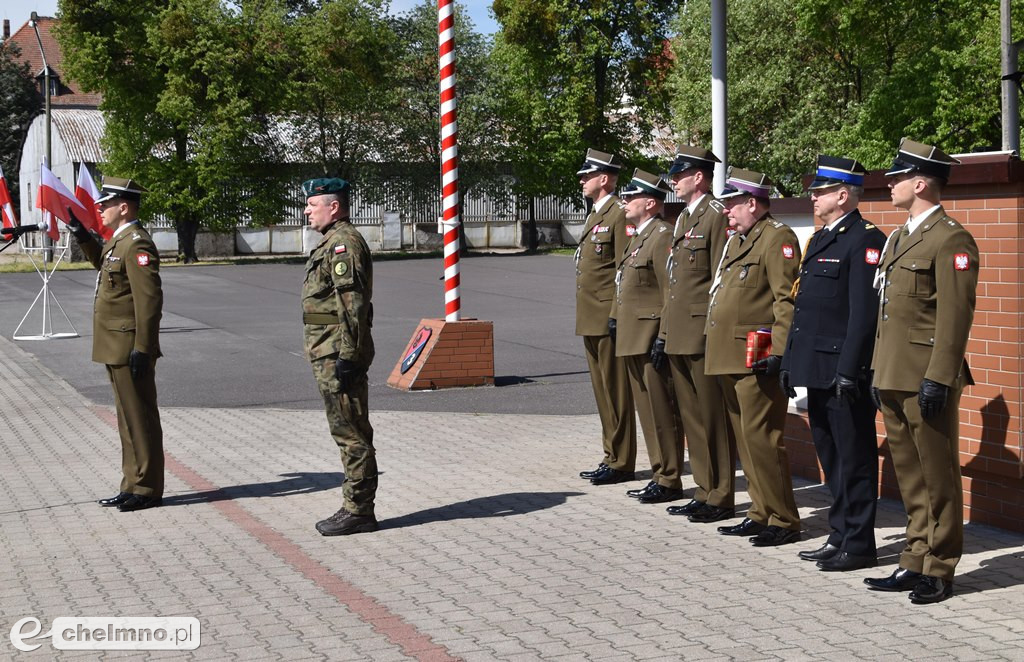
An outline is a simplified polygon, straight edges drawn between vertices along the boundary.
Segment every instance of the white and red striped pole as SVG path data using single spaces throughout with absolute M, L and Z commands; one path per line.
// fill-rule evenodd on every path
M 442 188 L 442 214 L 444 255 L 445 321 L 461 321 L 459 286 L 460 282 L 459 261 L 459 230 L 460 220 L 458 186 L 458 159 L 455 82 L 454 0 L 438 0 L 439 32 L 440 123 Z

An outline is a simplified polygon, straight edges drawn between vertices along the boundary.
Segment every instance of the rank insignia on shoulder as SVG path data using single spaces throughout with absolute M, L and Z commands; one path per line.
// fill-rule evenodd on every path
M 723 203 L 716 199 L 714 199 L 709 202 L 709 207 L 720 213 L 724 212 L 725 208 Z
M 347 249 L 346 245 L 342 244 L 342 245 L 337 246 L 334 248 L 334 252 L 336 255 L 339 254 L 346 253 Z
M 784 224 L 779 221 L 775 220 L 774 220 L 770 223 L 772 223 L 773 227 L 778 228 L 776 229 L 784 227 Z
M 139 233 L 135 232 L 132 233 L 131 237 L 133 240 L 137 240 L 141 238 L 141 236 Z
M 956 223 L 951 219 L 946 218 L 947 222 L 950 227 L 955 227 Z
M 846 232 L 848 228 L 847 226 L 844 226 L 839 229 L 840 234 Z
M 334 271 L 338 276 L 342 276 L 346 274 L 348 270 L 348 264 L 345 262 L 339 262 L 334 266 Z
M 117 256 L 110 254 L 107 258 L 109 262 L 117 262 L 121 260 L 121 258 Z
M 966 253 L 957 253 L 954 257 L 954 266 L 955 270 L 962 271 L 966 271 L 970 268 L 970 264 L 969 255 Z
M 865 263 L 872 265 L 877 265 L 880 260 L 880 250 L 875 248 L 867 248 L 865 254 Z
M 782 254 L 785 259 L 793 259 L 795 254 L 794 247 L 789 244 L 782 244 Z
M 670 228 L 664 225 L 660 225 L 662 226 L 659 226 L 659 232 L 665 232 L 669 230 Z
M 138 253 L 136 257 L 139 266 L 148 266 L 150 263 L 150 256 L 145 253 Z
M 864 225 L 864 229 L 870 230 L 875 228 L 875 225 L 871 224 L 872 223 L 865 222 Z

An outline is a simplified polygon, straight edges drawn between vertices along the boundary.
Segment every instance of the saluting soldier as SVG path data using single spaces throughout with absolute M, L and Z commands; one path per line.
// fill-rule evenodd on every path
M 92 361 L 105 364 L 113 390 L 122 450 L 122 479 L 118 495 L 99 500 L 100 505 L 128 512 L 161 506 L 164 487 L 164 455 L 155 381 L 155 364 L 160 355 L 159 330 L 163 301 L 158 252 L 149 234 L 137 221 L 143 187 L 131 179 L 104 177 L 97 205 L 104 226 L 114 232 L 111 238 L 102 248 L 93 235 L 76 221 L 69 224 L 86 257 L 98 271 L 95 295 Z
M 608 324 L 614 332 L 616 355 L 625 358 L 634 400 L 653 470 L 652 481 L 646 488 L 626 492 L 643 503 L 658 503 L 679 499 L 683 495 L 681 477 L 683 461 L 682 434 L 676 430 L 670 386 L 665 369 L 664 343 L 657 339 L 667 280 L 667 258 L 671 244 L 672 227 L 660 216 L 670 187 L 661 177 L 636 168 L 629 186 L 621 192 L 631 241 L 618 267 L 616 295 Z
M 692 500 L 684 506 L 668 506 L 669 514 L 689 516 L 689 521 L 707 523 L 734 517 L 734 441 L 720 386 L 716 377 L 705 374 L 705 332 L 710 287 L 728 237 L 728 222 L 723 205 L 710 194 L 714 168 L 719 159 L 706 148 L 679 146 L 668 173 L 677 197 L 687 204 L 675 222 L 669 261 L 668 292 L 661 318 L 659 337 L 664 344 L 679 413 L 688 449 L 692 476 L 697 486 Z
M 771 217 L 769 212 L 772 183 L 764 173 L 731 167 L 722 197 L 734 234 L 726 245 L 712 288 L 707 323 L 707 373 L 719 376 L 729 416 L 736 434 L 737 447 L 752 503 L 746 517 L 739 525 L 718 527 L 722 535 L 749 536 L 753 546 L 774 546 L 796 542 L 800 536 L 800 520 L 793 494 L 789 463 L 783 440 L 788 401 L 777 380 L 793 314 L 793 285 L 799 269 L 800 251 L 794 231 Z M 771 332 L 770 355 L 746 366 L 747 334 L 763 329 Z
M 580 472 L 580 477 L 597 484 L 612 484 L 635 479 L 636 427 L 633 401 L 624 360 L 616 356 L 614 342 L 607 327 L 614 295 L 616 267 L 630 239 L 626 231 L 627 222 L 614 191 L 622 164 L 617 156 L 589 148 L 584 162 L 577 174 L 584 195 L 594 203 L 587 220 L 576 253 L 576 335 L 583 337 L 585 351 L 602 430 L 603 458 L 596 469 Z
M 893 462 L 908 519 L 905 548 L 900 556 L 899 568 L 888 577 L 864 579 L 872 590 L 909 591 L 912 603 L 935 603 L 952 596 L 954 571 L 963 549 L 963 504 L 959 452 L 959 402 L 964 386 L 973 383 L 965 356 L 975 308 L 979 266 L 979 252 L 973 236 L 946 213 L 940 203 L 942 189 L 949 177 L 951 165 L 959 162 L 936 147 L 904 138 L 888 175 L 892 205 L 909 213 L 908 223 L 889 237 L 878 268 L 877 284 L 881 294 L 873 359 L 873 394 L 883 416 Z
M 335 514 L 317 523 L 316 528 L 324 537 L 377 531 L 374 502 L 378 479 L 372 428 L 368 415 L 368 370 L 374 357 L 372 334 L 372 262 L 369 249 L 361 234 L 349 221 L 350 184 L 341 178 L 320 178 L 304 182 L 303 190 L 307 198 L 305 213 L 311 227 L 324 236 L 308 258 L 302 293 L 302 304 L 305 354 L 310 363 L 322 397 L 331 434 L 339 449 L 344 470 L 343 505 Z
M 793 320 L 780 373 L 780 384 L 789 397 L 797 395 L 793 387 L 803 386 L 808 388 L 808 416 L 812 437 L 832 500 L 829 512 L 830 535 L 820 549 L 799 552 L 799 558 L 815 562 L 823 571 L 847 571 L 878 565 L 874 529 L 878 491 L 878 447 L 875 428 L 875 410 L 869 394 L 870 370 L 878 297 L 872 283 L 886 235 L 861 217 L 857 208 L 862 190 L 865 168 L 854 159 L 823 155 L 818 156 L 816 176 L 809 188 L 815 216 L 824 224 L 811 238 L 803 255 Z

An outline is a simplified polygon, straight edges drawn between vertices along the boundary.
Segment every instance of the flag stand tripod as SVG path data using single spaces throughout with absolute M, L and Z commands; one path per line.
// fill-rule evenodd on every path
M 50 282 L 60 263 L 68 253 L 68 247 L 67 243 L 53 247 L 37 247 L 25 246 L 23 237 L 20 241 L 21 251 L 27 255 L 36 271 L 42 279 L 42 287 L 16 328 L 12 337 L 15 340 L 42 340 L 79 337 L 79 334 L 50 287 Z M 19 335 L 20 330 L 41 299 L 42 303 L 42 326 L 40 335 Z M 41 268 L 32 254 L 52 249 L 59 248 L 61 253 L 50 269 L 44 260 Z M 58 308 L 71 330 L 70 332 L 53 332 L 51 299 L 54 305 Z

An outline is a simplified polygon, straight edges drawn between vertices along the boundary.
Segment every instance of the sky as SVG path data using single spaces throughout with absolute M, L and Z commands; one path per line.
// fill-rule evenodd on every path
M 55 16 L 57 8 L 57 0 L 0 0 L 0 19 L 5 18 L 10 19 L 12 31 L 17 29 L 28 20 L 32 11 L 36 11 L 41 16 Z M 460 0 L 462 4 L 466 7 L 477 31 L 486 34 L 492 34 L 497 31 L 497 25 L 489 12 L 491 4 L 490 0 Z M 417 4 L 418 0 L 391 0 L 391 7 L 392 13 L 399 13 Z

